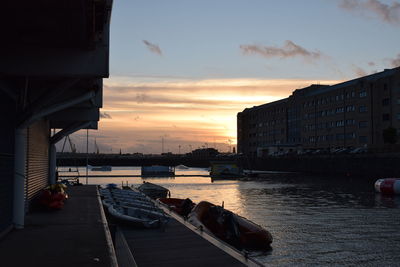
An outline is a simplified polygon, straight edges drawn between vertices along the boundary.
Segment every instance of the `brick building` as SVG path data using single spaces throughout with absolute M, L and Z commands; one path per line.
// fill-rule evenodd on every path
M 281 148 L 277 150 L 319 149 L 326 149 L 346 147 L 360 147 L 379 148 L 389 141 L 384 139 L 383 132 L 389 129 L 400 131 L 400 67 L 399 67 L 334 85 L 314 85 L 301 89 L 295 90 L 288 98 L 254 107 L 245 109 L 237 114 L 238 153 L 243 153 L 250 156 L 260 155 L 264 151 L 274 151 L 274 147 Z

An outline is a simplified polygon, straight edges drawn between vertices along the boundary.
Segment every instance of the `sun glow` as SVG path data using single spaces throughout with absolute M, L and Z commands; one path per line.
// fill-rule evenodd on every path
M 110 149 L 117 150 L 122 146 L 123 150 L 129 152 L 160 153 L 160 139 L 164 139 L 166 150 L 177 153 L 180 146 L 185 153 L 194 148 L 214 145 L 221 151 L 229 151 L 236 143 L 236 119 L 237 113 L 247 108 L 281 99 L 289 96 L 293 90 L 307 86 L 316 82 L 308 80 L 284 80 L 238 79 L 191 80 L 177 79 L 172 80 L 156 78 L 115 77 L 105 82 L 104 91 L 104 107 L 101 111 L 108 115 L 99 122 L 99 131 L 93 134 L 98 136 L 98 143 Z M 325 84 L 337 83 L 339 81 L 320 81 Z

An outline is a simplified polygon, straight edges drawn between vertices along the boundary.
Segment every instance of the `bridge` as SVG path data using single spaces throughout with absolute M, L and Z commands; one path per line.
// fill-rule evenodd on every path
M 174 155 L 174 154 L 165 156 L 163 155 L 138 155 L 100 154 L 88 154 L 88 165 L 101 166 L 107 165 L 112 166 L 149 166 L 154 165 L 173 166 L 184 165 L 190 167 L 203 167 L 205 168 L 210 167 L 210 161 L 220 161 L 235 160 L 235 158 L 231 156 L 226 156 L 222 155 L 206 157 L 194 157 L 190 155 Z M 85 153 L 59 153 L 57 156 L 57 166 L 86 166 L 86 161 L 87 157 Z

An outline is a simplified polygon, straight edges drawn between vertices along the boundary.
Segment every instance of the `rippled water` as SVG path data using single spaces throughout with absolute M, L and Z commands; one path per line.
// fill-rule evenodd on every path
M 266 265 L 279 266 L 339 265 L 344 266 L 400 266 L 400 197 L 384 197 L 373 192 L 373 183 L 359 179 L 351 179 L 344 177 L 309 177 L 302 175 L 282 175 L 273 176 L 262 181 L 216 181 L 212 182 L 210 178 L 202 177 L 153 178 L 145 180 L 167 187 L 171 192 L 172 197 L 184 198 L 188 197 L 195 201 L 207 200 L 216 204 L 224 203 L 226 208 L 243 216 L 261 225 L 271 232 L 274 238 L 271 251 L 262 255 L 257 255 L 257 259 Z M 128 182 L 130 184 L 140 184 L 144 181 L 138 177 L 132 178 L 89 178 L 89 184 L 100 184 Z M 129 175 L 140 174 L 140 168 L 134 167 L 114 167 L 112 172 L 92 172 L 92 174 L 112 174 Z M 187 170 L 177 170 L 177 174 L 203 175 L 209 173 L 204 169 L 191 168 Z M 81 174 L 85 173 L 82 168 Z

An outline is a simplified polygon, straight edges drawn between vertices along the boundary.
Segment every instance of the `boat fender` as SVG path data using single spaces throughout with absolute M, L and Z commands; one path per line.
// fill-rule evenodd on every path
M 400 179 L 392 178 L 387 178 L 383 179 L 378 179 L 375 183 L 375 190 L 383 194 L 400 194 Z

